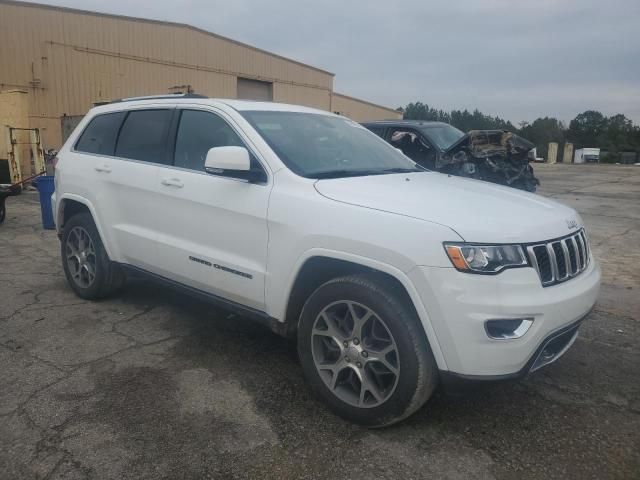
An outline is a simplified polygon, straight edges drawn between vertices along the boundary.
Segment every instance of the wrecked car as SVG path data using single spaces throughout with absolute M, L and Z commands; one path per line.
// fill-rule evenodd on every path
M 466 134 L 447 123 L 431 121 L 380 121 L 361 124 L 388 142 L 423 167 L 443 173 L 482 180 L 534 192 L 540 183 L 536 177 L 529 162 L 535 158 L 534 145 L 529 141 L 510 132 L 501 130 L 472 130 Z

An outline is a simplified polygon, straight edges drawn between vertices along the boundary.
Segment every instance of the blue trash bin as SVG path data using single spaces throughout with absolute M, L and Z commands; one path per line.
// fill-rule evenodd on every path
M 41 208 L 42 224 L 44 229 L 55 229 L 55 226 L 52 209 L 51 197 L 55 190 L 54 181 L 54 176 L 40 176 L 35 181 L 36 187 L 39 193 L 40 204 Z

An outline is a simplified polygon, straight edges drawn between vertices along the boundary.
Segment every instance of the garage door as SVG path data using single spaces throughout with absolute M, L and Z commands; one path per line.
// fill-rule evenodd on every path
M 237 78 L 237 98 L 242 99 L 265 101 L 273 101 L 273 92 L 272 83 L 241 78 Z

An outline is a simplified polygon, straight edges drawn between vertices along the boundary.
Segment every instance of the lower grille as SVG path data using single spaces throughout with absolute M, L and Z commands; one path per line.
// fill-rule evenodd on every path
M 544 287 L 554 285 L 565 281 L 576 276 L 586 269 L 589 263 L 589 249 L 586 235 L 583 228 L 577 233 L 555 240 L 539 244 L 530 245 L 526 247 L 530 262 L 536 270 Z

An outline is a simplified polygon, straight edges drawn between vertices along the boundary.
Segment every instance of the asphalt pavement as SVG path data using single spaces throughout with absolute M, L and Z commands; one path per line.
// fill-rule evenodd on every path
M 576 343 L 559 361 L 519 381 L 480 386 L 456 396 L 439 390 L 422 410 L 397 426 L 375 430 L 359 427 L 334 416 L 313 395 L 303 379 L 294 344 L 249 321 L 148 281 L 133 280 L 121 294 L 100 302 L 81 301 L 69 288 L 62 272 L 56 232 L 41 230 L 37 193 L 28 191 L 7 201 L 7 220 L 0 227 L 0 479 L 230 478 L 283 479 L 295 478 L 372 479 L 384 478 L 509 479 L 544 478 L 581 479 L 640 478 L 640 166 L 539 166 L 535 169 L 542 182 L 540 193 L 578 208 L 588 227 L 592 249 L 603 269 L 603 286 L 597 306 L 585 322 Z

